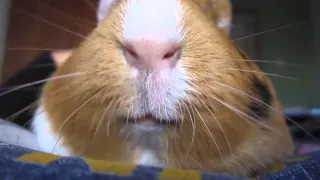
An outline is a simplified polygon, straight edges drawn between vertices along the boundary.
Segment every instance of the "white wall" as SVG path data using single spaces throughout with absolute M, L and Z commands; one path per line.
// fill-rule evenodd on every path
M 9 20 L 10 16 L 10 9 L 12 1 L 10 0 L 0 0 L 0 78 L 1 80 L 1 75 L 2 65 L 5 53 L 6 47 L 6 40 L 8 25 Z

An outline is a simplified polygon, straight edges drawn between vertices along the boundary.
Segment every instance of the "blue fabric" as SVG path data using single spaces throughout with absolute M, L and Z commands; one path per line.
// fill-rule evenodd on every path
M 20 157 L 33 152 L 31 150 L 3 143 L 0 143 L 0 180 L 38 180 L 42 179 L 51 180 L 96 180 L 144 180 L 142 179 L 151 180 L 160 179 L 159 175 L 164 169 L 140 166 L 135 166 L 130 175 L 123 175 L 115 173 L 99 172 L 92 170 L 87 162 L 83 158 L 65 157 L 59 157 L 47 163 L 35 163 L 21 160 Z M 320 152 L 314 152 L 314 153 L 298 156 L 293 158 L 284 164 L 280 164 L 279 168 L 274 172 L 266 174 L 258 179 L 275 180 L 287 180 L 291 179 L 304 180 L 316 180 L 320 179 Z M 199 172 L 201 175 L 201 180 L 242 180 L 244 179 L 221 174 L 211 174 Z

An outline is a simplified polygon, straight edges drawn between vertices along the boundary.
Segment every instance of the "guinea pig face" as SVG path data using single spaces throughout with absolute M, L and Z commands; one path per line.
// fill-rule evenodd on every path
M 95 64 L 97 72 L 99 67 L 103 73 L 112 74 L 114 78 L 107 79 L 102 83 L 109 87 L 118 83 L 118 87 L 112 90 L 120 93 L 122 88 L 126 91 L 118 96 L 127 96 L 125 110 L 118 115 L 127 118 L 128 122 L 132 122 L 139 125 L 146 124 L 150 125 L 152 119 L 158 124 L 176 123 L 182 119 L 184 115 L 181 110 L 194 99 L 198 99 L 197 95 L 202 95 L 208 89 L 212 89 L 208 85 L 208 78 L 212 81 L 217 74 L 222 73 L 226 69 L 225 65 L 233 64 L 222 59 L 228 55 L 228 49 L 231 44 L 227 41 L 227 37 L 223 35 L 221 30 L 212 22 L 208 21 L 197 6 L 193 7 L 194 3 L 187 1 L 174 1 L 170 0 L 158 1 L 152 1 L 142 0 L 136 1 L 132 0 L 119 2 L 106 18 L 103 20 L 91 39 L 100 37 L 101 40 L 94 39 L 99 57 L 90 64 Z M 106 67 L 111 68 L 118 72 L 110 72 Z
M 132 147 L 122 145 L 134 144 L 134 158 L 125 162 L 142 162 L 142 155 L 137 155 L 145 149 L 152 151 L 157 162 L 166 166 L 220 171 L 246 175 L 255 167 L 259 169 L 283 157 L 291 151 L 291 141 L 271 83 L 260 71 L 258 67 L 249 61 L 244 60 L 244 56 L 227 37 L 232 17 L 225 18 L 224 11 L 215 11 L 216 15 L 206 14 L 199 2 L 190 0 L 124 0 L 115 2 L 98 26 L 73 54 L 67 62 L 62 65 L 54 75 L 56 77 L 68 74 L 80 73 L 80 75 L 49 82 L 44 89 L 42 105 L 51 125 L 51 131 L 60 136 L 64 144 L 72 153 L 98 159 L 123 160 L 124 154 L 120 155 L 123 149 L 130 149 L 131 154 Z

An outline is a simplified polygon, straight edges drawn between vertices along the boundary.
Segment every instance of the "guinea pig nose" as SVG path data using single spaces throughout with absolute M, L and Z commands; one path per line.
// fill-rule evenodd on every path
M 180 58 L 180 47 L 175 43 L 171 41 L 164 41 L 160 42 L 148 40 L 142 40 L 138 41 L 133 41 L 129 42 L 123 47 L 124 55 L 125 59 L 129 65 L 140 70 L 147 70 L 155 72 L 160 71 L 163 69 L 172 69 Z

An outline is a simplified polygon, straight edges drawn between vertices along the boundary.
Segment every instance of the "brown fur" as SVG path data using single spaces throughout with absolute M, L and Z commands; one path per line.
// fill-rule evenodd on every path
M 213 172 L 224 172 L 241 176 L 248 176 L 254 172 L 262 172 L 273 163 L 283 159 L 292 152 L 293 146 L 276 94 L 270 81 L 261 73 L 249 73 L 230 69 L 239 69 L 257 71 L 262 72 L 256 65 L 249 61 L 242 61 L 238 59 L 247 59 L 228 38 L 225 34 L 215 27 L 214 22 L 208 21 L 208 16 L 194 7 L 194 2 L 187 0 L 182 0 L 187 12 L 184 18 L 186 31 L 184 42 L 185 47 L 182 53 L 183 66 L 192 79 L 191 85 L 195 90 L 188 93 L 190 100 L 181 102 L 180 116 L 184 119 L 179 128 L 168 128 L 166 135 L 166 144 L 158 153 L 165 165 L 169 167 L 177 167 L 189 169 L 198 169 Z M 121 53 L 116 42 L 120 31 L 119 22 L 124 2 L 116 6 L 102 23 L 74 53 L 66 63 L 61 66 L 53 76 L 84 71 L 85 75 L 48 82 L 44 88 L 42 105 L 49 117 L 53 133 L 54 132 L 63 138 L 63 143 L 76 155 L 97 159 L 134 163 L 139 151 L 129 145 L 131 135 L 125 136 L 120 133 L 121 126 L 117 119 L 118 115 L 130 115 L 130 105 L 132 101 L 131 86 L 127 66 L 119 61 Z M 255 96 L 252 87 L 251 77 L 255 77 L 269 88 L 272 98 L 270 113 L 265 120 L 255 116 L 251 119 L 243 114 L 236 113 L 230 109 L 232 106 L 243 112 L 248 113 L 252 99 L 220 85 L 214 82 L 219 82 L 243 92 L 251 96 Z M 226 106 L 217 101 L 216 98 L 222 100 L 230 105 Z
M 196 4 L 200 7 L 201 11 L 205 14 L 205 16 L 211 20 L 213 20 L 213 22 L 218 23 L 217 20 L 223 19 L 227 20 L 231 22 L 232 20 L 232 7 L 229 1 L 230 0 L 195 0 Z M 228 34 L 230 29 L 230 27 L 226 27 L 222 29 L 224 32 Z

